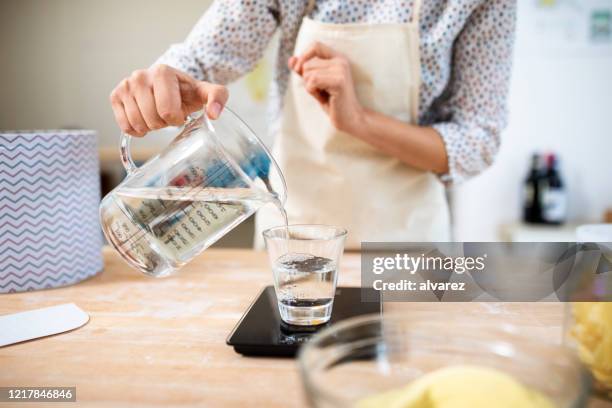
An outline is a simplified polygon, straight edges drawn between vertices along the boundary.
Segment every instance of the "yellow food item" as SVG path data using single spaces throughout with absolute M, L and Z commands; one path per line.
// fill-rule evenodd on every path
M 578 346 L 579 356 L 583 363 L 589 367 L 597 381 L 607 389 L 612 391 L 612 302 L 582 302 L 573 304 L 573 314 L 575 323 L 570 330 L 570 335 L 575 339 Z
M 262 59 L 250 73 L 245 76 L 245 84 L 251 98 L 256 102 L 261 102 L 266 99 L 267 91 L 270 80 L 270 69 L 266 60 Z
M 404 388 L 390 391 L 362 399 L 357 404 L 357 408 L 507 408 L 554 408 L 553 402 L 543 395 L 526 387 L 509 375 L 494 369 L 476 366 L 450 366 L 429 373 L 419 378 Z

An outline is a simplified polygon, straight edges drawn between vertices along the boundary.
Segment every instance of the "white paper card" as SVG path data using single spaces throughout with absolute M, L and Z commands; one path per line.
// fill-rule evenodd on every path
M 6 315 L 0 316 L 0 347 L 32 339 L 65 332 L 82 326 L 88 322 L 90 316 L 73 303 L 60 305 Z

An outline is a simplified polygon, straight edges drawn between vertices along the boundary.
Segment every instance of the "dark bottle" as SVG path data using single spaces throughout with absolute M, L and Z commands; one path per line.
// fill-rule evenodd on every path
M 528 223 L 543 223 L 541 191 L 541 185 L 544 179 L 544 173 L 542 167 L 541 155 L 534 153 L 531 160 L 531 167 L 527 176 L 524 182 L 523 191 L 523 220 Z
M 566 191 L 558 166 L 558 161 L 555 154 L 551 153 L 546 155 L 546 164 L 545 181 L 542 185 L 541 190 L 542 216 L 544 223 L 551 224 L 561 224 L 566 221 L 567 213 L 567 196 Z

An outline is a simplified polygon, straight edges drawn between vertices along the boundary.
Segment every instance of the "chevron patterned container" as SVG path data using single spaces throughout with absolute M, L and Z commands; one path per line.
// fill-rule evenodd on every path
M 94 275 L 102 270 L 102 237 L 98 219 L 98 207 L 100 200 L 99 167 L 96 132 L 84 130 L 57 130 L 53 131 L 23 131 L 0 132 L 0 293 L 18 292 L 63 286 L 75 283 Z

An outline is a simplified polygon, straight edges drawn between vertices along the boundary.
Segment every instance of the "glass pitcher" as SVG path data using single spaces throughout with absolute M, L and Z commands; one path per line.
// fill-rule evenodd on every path
M 101 225 L 107 240 L 130 265 L 148 275 L 159 277 L 173 273 L 267 203 L 275 203 L 281 210 L 286 198 L 286 186 L 279 168 L 262 142 L 231 110 L 225 108 L 219 119 L 211 122 L 203 112 L 192 115 L 181 131 L 165 149 L 140 167 L 135 165 L 130 155 L 130 135 L 122 134 L 120 147 L 121 159 L 127 173 L 126 178 L 101 201 L 100 208 Z

